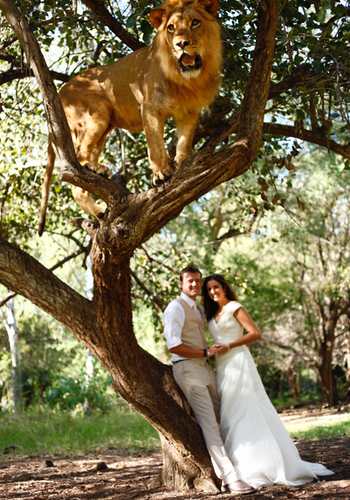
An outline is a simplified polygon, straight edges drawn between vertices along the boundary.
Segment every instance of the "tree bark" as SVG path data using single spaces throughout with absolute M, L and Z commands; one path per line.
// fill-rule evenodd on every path
M 59 157 L 71 164 L 77 164 L 74 149 L 65 115 L 47 66 L 39 47 L 26 20 L 21 14 L 13 2 L 9 0 L 0 0 L 0 8 L 16 34 L 26 55 L 27 60 L 36 78 L 44 96 L 44 103 L 48 122 L 49 130 L 53 137 L 57 148 Z M 60 116 L 60 121 L 56 121 L 56 116 Z M 67 143 L 67 136 L 70 140 Z
M 319 367 L 319 373 L 323 395 L 324 398 L 327 403 L 332 406 L 335 404 L 335 400 L 334 383 L 332 372 L 332 350 L 327 346 L 322 345 L 322 348 L 320 352 L 321 360 Z
M 298 366 L 295 359 L 293 357 L 287 369 L 287 377 L 289 386 L 294 399 L 298 400 L 300 396 L 300 388 L 299 373 Z
M 328 308 L 330 313 L 324 318 L 323 333 L 323 340 L 321 344 L 319 353 L 320 357 L 320 363 L 318 369 L 321 382 L 321 386 L 324 398 L 328 404 L 333 406 L 336 402 L 335 397 L 335 393 L 334 380 L 332 370 L 333 353 L 335 340 L 335 332 L 339 316 L 336 305 L 332 301 Z

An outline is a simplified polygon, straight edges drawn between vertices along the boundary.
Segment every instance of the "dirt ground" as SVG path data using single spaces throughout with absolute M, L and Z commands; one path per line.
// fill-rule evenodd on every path
M 205 495 L 194 492 L 180 493 L 164 489 L 160 484 L 159 479 L 161 468 L 161 456 L 159 451 L 145 454 L 129 455 L 119 450 L 109 449 L 100 454 L 78 457 L 19 457 L 3 455 L 0 464 L 0 499 L 5 500 L 19 499 L 36 500 L 56 500 L 60 499 L 79 500 L 99 499 L 116 500 L 148 499 L 152 500 L 187 499 L 215 500 L 233 498 L 230 494 Z M 336 473 L 327 479 L 296 488 L 276 486 L 264 488 L 252 494 L 234 498 L 255 499 L 301 499 L 350 500 L 350 438 L 338 438 L 319 441 L 296 441 L 298 449 L 305 460 L 323 463 Z M 283 416 L 283 420 L 300 421 L 303 413 L 291 412 Z M 309 410 L 305 417 L 310 417 Z

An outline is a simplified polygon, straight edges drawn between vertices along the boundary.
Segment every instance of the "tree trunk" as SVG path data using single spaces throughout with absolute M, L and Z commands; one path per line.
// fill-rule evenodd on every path
M 328 317 L 324 318 L 323 333 L 323 340 L 319 351 L 320 357 L 320 363 L 318 369 L 321 382 L 321 386 L 324 398 L 330 406 L 336 404 L 335 397 L 334 379 L 332 372 L 332 366 L 333 354 L 335 339 L 335 331 L 338 319 L 336 304 L 332 303 L 329 306 L 329 312 Z
M 298 400 L 300 396 L 300 388 L 299 373 L 298 368 L 296 368 L 294 363 L 290 364 L 287 370 L 287 374 L 288 384 L 289 386 L 294 399 Z
M 322 358 L 318 369 L 319 371 L 322 393 L 323 391 L 323 396 L 329 405 L 334 405 L 335 401 L 334 384 L 332 372 L 332 352 L 326 347 L 321 348 L 322 354 L 321 353 Z
M 11 358 L 12 389 L 12 402 L 15 413 L 20 412 L 23 407 L 22 394 L 21 369 L 20 368 L 20 355 L 18 343 L 18 338 L 19 338 L 14 305 L 14 298 L 8 301 L 6 305 L 7 313 L 4 320 L 6 332 L 7 332 L 9 342 Z
M 170 367 L 164 366 L 138 346 L 133 330 L 132 317 L 130 268 L 130 257 L 115 258 L 108 252 L 103 253 L 96 243 L 93 249 L 94 298 L 99 334 L 98 356 L 111 374 L 115 390 L 143 415 L 162 436 L 162 446 L 164 460 L 162 478 L 168 488 L 189 488 L 194 485 L 201 490 L 212 491 L 214 487 L 212 482 L 214 478 L 209 458 L 199 427 L 195 423 L 195 432 L 193 432 L 194 423 L 173 379 Z

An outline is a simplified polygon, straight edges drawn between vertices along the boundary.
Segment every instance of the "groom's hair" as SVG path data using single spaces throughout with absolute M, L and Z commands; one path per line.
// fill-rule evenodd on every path
M 192 264 L 191 264 L 187 266 L 180 271 L 180 282 L 184 281 L 183 280 L 183 275 L 186 273 L 199 273 L 202 277 L 202 274 L 198 267 Z

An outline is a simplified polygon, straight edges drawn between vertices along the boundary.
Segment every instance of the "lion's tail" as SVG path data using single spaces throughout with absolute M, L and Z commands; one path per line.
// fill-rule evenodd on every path
M 55 152 L 51 141 L 49 138 L 48 149 L 48 162 L 45 171 L 42 185 L 41 194 L 40 216 L 39 221 L 38 230 L 38 234 L 41 236 L 44 230 L 45 225 L 48 202 L 53 170 L 55 161 Z

